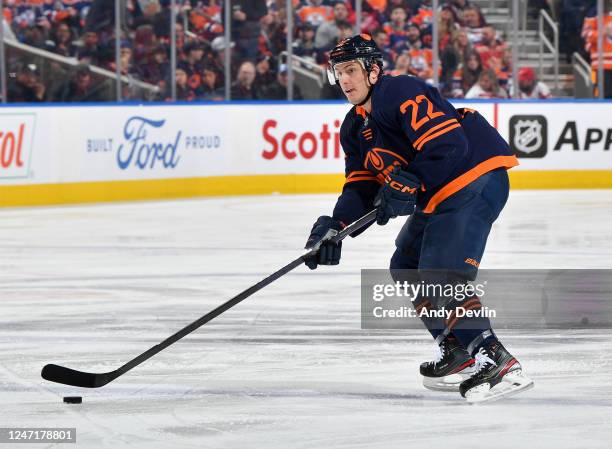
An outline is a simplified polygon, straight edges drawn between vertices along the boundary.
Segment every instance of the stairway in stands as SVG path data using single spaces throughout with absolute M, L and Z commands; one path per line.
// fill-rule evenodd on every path
M 527 17 L 526 30 L 522 32 L 519 25 L 519 67 L 533 67 L 539 75 L 539 42 L 538 11 L 529 6 Z M 540 80 L 546 83 L 551 88 L 554 98 L 574 98 L 573 76 L 572 65 L 566 62 L 563 56 L 559 59 L 559 75 L 558 88 L 555 88 L 555 75 L 552 55 L 545 52 L 543 58 L 543 74 Z M 480 7 L 488 23 L 497 29 L 512 49 L 512 18 L 510 14 L 511 0 L 473 0 L 473 2 Z M 551 43 L 554 40 L 550 36 Z

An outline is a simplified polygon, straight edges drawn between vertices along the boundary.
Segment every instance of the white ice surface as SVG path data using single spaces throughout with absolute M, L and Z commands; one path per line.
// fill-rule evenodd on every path
M 302 266 L 178 343 L 101 389 L 85 390 L 50 383 L 39 378 L 42 365 L 53 362 L 88 371 L 111 371 L 299 255 L 314 218 L 331 210 L 336 197 L 322 196 L 275 196 L 26 209 L 0 209 L 0 427 L 77 427 L 77 445 L 0 444 L 4 447 L 150 448 L 268 448 L 488 448 L 589 448 L 612 448 L 612 330 L 500 332 L 501 338 L 536 382 L 536 388 L 514 398 L 483 406 L 469 406 L 456 394 L 430 392 L 422 387 L 417 365 L 431 356 L 432 345 L 426 331 L 366 331 L 360 330 L 359 269 L 387 267 L 400 221 L 374 228 L 344 244 L 342 265 L 311 271 Z M 482 268 L 612 268 L 612 193 L 608 191 L 516 191 L 493 230 Z M 62 404 L 64 395 L 83 395 L 82 405 Z

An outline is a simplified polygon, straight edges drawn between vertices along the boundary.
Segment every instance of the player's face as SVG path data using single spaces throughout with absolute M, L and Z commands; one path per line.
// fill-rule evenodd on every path
M 334 68 L 341 87 L 348 101 L 353 104 L 358 104 L 364 100 L 368 94 L 369 88 L 366 77 L 366 70 L 357 62 L 351 61 L 349 62 L 337 64 Z

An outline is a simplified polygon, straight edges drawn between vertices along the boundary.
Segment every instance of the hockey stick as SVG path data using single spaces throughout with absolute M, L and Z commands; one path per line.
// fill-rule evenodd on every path
M 339 232 L 334 231 L 326 235 L 322 241 L 299 257 L 272 274 L 211 311 L 151 348 L 126 363 L 116 370 L 104 373 L 89 373 L 53 364 L 47 364 L 42 368 L 41 376 L 48 381 L 74 386 L 88 388 L 96 388 L 104 386 L 150 358 L 242 301 L 304 263 L 306 257 L 313 255 L 317 253 L 323 241 L 330 241 L 337 243 L 358 230 L 371 223 L 376 218 L 376 208 Z

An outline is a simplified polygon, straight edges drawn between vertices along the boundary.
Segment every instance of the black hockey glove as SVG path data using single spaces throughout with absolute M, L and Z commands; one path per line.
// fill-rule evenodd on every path
M 306 265 L 313 270 L 317 268 L 317 265 L 337 265 L 340 261 L 342 241 L 336 244 L 329 242 L 323 242 L 320 247 L 318 253 L 305 259 Z M 311 249 L 327 235 L 329 230 L 341 231 L 345 226 L 343 223 L 329 216 L 320 216 L 314 224 L 309 237 L 306 243 L 305 249 Z
M 416 203 L 416 197 L 421 184 L 416 176 L 397 167 L 395 167 L 388 180 L 380 189 L 375 199 L 374 204 L 377 208 L 377 224 L 384 225 L 393 217 L 410 215 L 414 212 Z

